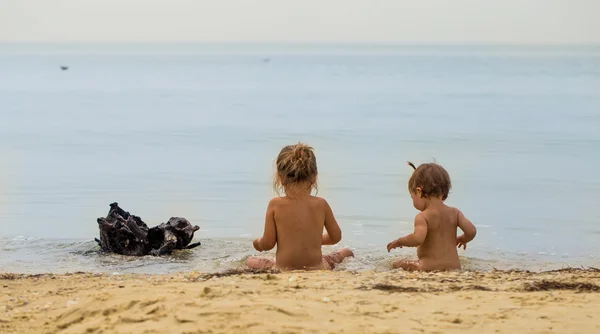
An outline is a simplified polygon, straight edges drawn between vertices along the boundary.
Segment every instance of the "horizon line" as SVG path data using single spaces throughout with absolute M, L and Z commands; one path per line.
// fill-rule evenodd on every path
M 11 41 L 4 41 L 0 40 L 0 45 L 5 45 L 9 44 L 18 45 L 102 45 L 202 45 L 210 45 L 233 46 L 240 45 L 287 46 L 387 46 L 418 46 L 422 47 L 433 46 L 471 46 L 526 47 L 558 47 L 563 46 L 600 47 L 600 42 L 590 43 L 509 43 L 487 42 L 416 42 L 394 41 L 356 41 L 352 42 L 344 41 L 39 41 L 33 40 Z

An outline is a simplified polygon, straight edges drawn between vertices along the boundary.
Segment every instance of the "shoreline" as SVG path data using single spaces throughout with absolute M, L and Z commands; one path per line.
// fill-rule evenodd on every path
M 255 273 L 249 270 L 235 270 L 213 273 L 190 272 L 174 274 L 108 274 L 96 273 L 48 274 L 0 274 L 0 332 L 15 333 L 277 333 L 323 332 L 328 333 L 467 332 L 471 333 L 490 332 L 600 332 L 600 319 L 596 316 L 600 308 L 600 270 L 595 268 L 580 269 L 568 268 L 546 272 L 512 271 L 475 272 L 471 271 L 437 272 L 409 272 L 399 271 L 383 272 L 317 271 L 265 272 Z
M 111 273 L 102 271 L 97 272 L 93 271 L 54 272 L 34 273 L 0 271 L 0 280 L 10 280 L 34 278 L 38 278 L 48 276 L 67 276 L 82 275 L 105 276 L 166 276 L 195 275 L 206 280 L 213 278 L 247 275 L 303 273 L 309 274 L 314 273 L 349 273 L 355 275 L 359 275 L 363 273 L 383 274 L 390 273 L 395 273 L 419 275 L 446 274 L 489 274 L 493 273 L 498 274 L 513 274 L 532 275 L 570 273 L 580 273 L 587 274 L 600 273 L 600 268 L 589 266 L 581 266 L 577 267 L 567 266 L 559 269 L 539 270 L 515 268 L 516 269 L 498 269 L 494 268 L 487 270 L 463 269 L 440 271 L 407 271 L 400 269 L 379 270 L 369 269 L 362 269 L 356 270 L 336 267 L 332 270 L 300 270 L 282 271 L 278 269 L 252 269 L 245 267 L 223 269 L 221 270 L 203 272 L 198 270 L 169 273 L 143 273 L 127 272 L 121 273 L 115 272 Z
M 30 274 L 47 273 L 64 274 L 78 271 L 100 273 L 174 274 L 199 270 L 208 272 L 245 267 L 245 260 L 250 256 L 275 256 L 275 252 L 260 254 L 253 249 L 251 240 L 230 238 L 205 239 L 201 237 L 202 246 L 193 250 L 178 251 L 169 256 L 159 257 L 148 256 L 134 257 L 99 252 L 96 242 L 92 240 L 34 239 L 20 239 L 0 237 L 3 244 L 0 254 L 0 272 L 26 273 Z M 473 248 L 459 256 L 463 269 L 473 271 L 525 269 L 538 272 L 566 268 L 595 267 L 600 269 L 600 260 L 595 253 L 586 256 L 572 255 L 566 258 L 555 254 L 532 254 L 497 251 L 487 251 Z M 366 270 L 385 271 L 392 270 L 392 262 L 398 259 L 417 259 L 415 251 L 411 249 L 403 249 L 392 254 L 379 247 L 367 246 L 353 246 L 349 243 L 336 246 L 325 246 L 322 251 L 330 252 L 342 247 L 350 247 L 358 257 L 345 260 L 339 268 L 343 270 Z

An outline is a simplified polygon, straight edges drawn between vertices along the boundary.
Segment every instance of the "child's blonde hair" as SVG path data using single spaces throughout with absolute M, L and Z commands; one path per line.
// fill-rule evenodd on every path
M 276 193 L 280 195 L 282 191 L 285 192 L 285 188 L 293 184 L 304 182 L 308 182 L 311 190 L 317 188 L 317 178 L 318 172 L 316 158 L 313 148 L 305 144 L 299 142 L 298 144 L 285 146 L 280 152 L 276 161 L 276 174 L 274 178 L 273 187 Z
M 449 174 L 442 166 L 435 163 L 426 163 L 422 164 L 417 167 L 409 161 L 408 163 L 414 170 L 414 172 L 410 178 L 408 184 L 408 188 L 411 193 L 415 194 L 417 188 L 421 188 L 421 196 L 425 198 L 436 197 L 440 197 L 444 200 L 446 200 L 449 194 L 451 187 L 451 182 Z

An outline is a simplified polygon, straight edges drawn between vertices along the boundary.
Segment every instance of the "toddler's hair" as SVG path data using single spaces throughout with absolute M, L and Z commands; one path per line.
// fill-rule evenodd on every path
M 302 182 L 309 182 L 311 190 L 317 187 L 317 176 L 318 174 L 316 158 L 313 148 L 305 144 L 299 142 L 298 144 L 285 146 L 280 152 L 276 161 L 276 168 L 277 172 L 274 178 L 273 187 L 277 194 L 281 194 L 282 189 L 285 193 L 285 188 L 290 185 Z
M 416 193 L 416 188 L 421 188 L 422 196 L 426 198 L 435 197 L 441 197 L 443 201 L 447 199 L 451 186 L 451 182 L 449 174 L 442 166 L 435 163 L 426 163 L 422 164 L 417 167 L 411 162 L 407 162 L 414 170 L 414 172 L 410 178 L 408 184 L 409 192 Z

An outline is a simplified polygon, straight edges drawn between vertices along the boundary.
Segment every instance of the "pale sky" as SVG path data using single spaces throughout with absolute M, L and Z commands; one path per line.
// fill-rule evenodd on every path
M 34 0 L 0 0 L 0 42 L 16 41 L 69 42 L 327 42 L 350 43 L 412 43 L 563 44 L 600 44 L 600 0 L 293 0 Z

